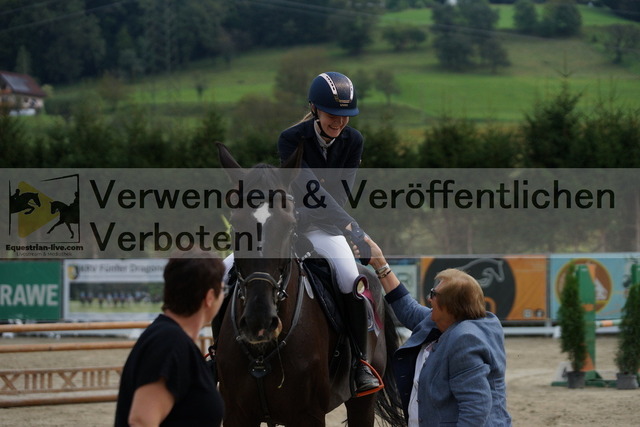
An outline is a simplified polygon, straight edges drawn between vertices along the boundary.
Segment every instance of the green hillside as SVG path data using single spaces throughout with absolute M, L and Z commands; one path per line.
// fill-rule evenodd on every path
M 603 10 L 580 6 L 585 36 L 571 39 L 550 39 L 518 35 L 510 31 L 512 6 L 500 6 L 501 40 L 508 51 L 512 65 L 496 74 L 483 70 L 472 73 L 451 73 L 440 68 L 429 40 L 416 50 L 396 53 L 380 38 L 363 56 L 347 57 L 343 51 L 331 46 L 327 47 L 327 68 L 351 74 L 359 70 L 370 72 L 385 68 L 393 73 L 401 89 L 401 93 L 392 97 L 389 109 L 382 93 L 374 92 L 361 102 L 362 113 L 357 122 L 376 124 L 384 110 L 394 115 L 394 126 L 410 139 L 418 137 L 428 122 L 443 115 L 462 116 L 478 121 L 518 122 L 530 111 L 535 101 L 557 91 L 564 76 L 568 76 L 571 88 L 582 93 L 581 108 L 588 109 L 601 100 L 612 101 L 629 108 L 640 108 L 640 68 L 637 63 L 614 65 L 600 44 L 595 42 L 600 26 L 623 21 Z M 178 118 L 186 123 L 192 115 L 195 119 L 206 103 L 214 103 L 227 110 L 249 93 L 273 97 L 275 76 L 286 50 L 269 50 L 238 55 L 228 65 L 222 62 L 194 64 L 190 69 L 149 79 L 127 86 L 128 103 L 145 106 L 164 119 Z M 428 26 L 431 10 L 423 9 L 386 14 L 381 20 L 381 24 L 410 23 Z M 73 98 L 86 91 L 97 88 L 97 83 L 84 83 L 83 85 L 55 88 L 55 98 Z M 195 87 L 198 81 L 204 84 L 203 98 L 199 101 Z

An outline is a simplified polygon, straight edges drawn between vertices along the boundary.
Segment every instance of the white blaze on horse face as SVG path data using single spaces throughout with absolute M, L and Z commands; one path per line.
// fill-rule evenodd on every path
M 271 213 L 269 210 L 269 206 L 267 203 L 263 203 L 260 207 L 253 212 L 253 216 L 258 222 L 257 248 L 261 253 L 262 249 L 262 230 L 264 225 L 271 215 Z
M 253 215 L 256 220 L 263 225 L 264 225 L 270 216 L 271 216 L 271 212 L 269 212 L 269 206 L 267 203 L 263 203 L 259 208 L 254 211 Z

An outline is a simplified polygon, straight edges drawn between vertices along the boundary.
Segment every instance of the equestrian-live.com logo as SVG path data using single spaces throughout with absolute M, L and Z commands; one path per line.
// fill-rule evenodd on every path
M 55 176 L 33 182 L 27 177 L 23 180 L 9 180 L 9 234 L 11 242 L 22 245 L 26 244 L 73 243 L 80 242 L 79 174 L 62 176 Z M 51 246 L 44 245 L 39 249 L 51 249 Z

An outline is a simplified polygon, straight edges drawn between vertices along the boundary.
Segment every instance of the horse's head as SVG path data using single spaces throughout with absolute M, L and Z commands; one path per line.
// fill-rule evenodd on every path
M 25 205 L 32 206 L 32 201 L 36 206 L 40 207 L 42 205 L 41 204 L 38 193 L 30 192 L 25 192 L 27 193 L 23 193 L 19 196 L 22 201 Z
M 235 160 L 227 148 L 219 142 L 218 146 L 221 164 L 236 185 L 236 189 L 234 205 L 242 205 L 232 211 L 230 221 L 235 239 L 234 256 L 237 279 L 239 310 L 237 320 L 238 329 L 242 338 L 251 343 L 263 343 L 276 339 L 282 327 L 278 314 L 278 305 L 286 296 L 285 288 L 292 269 L 292 241 L 295 225 L 294 202 L 290 192 L 290 185 L 296 174 L 301 162 L 301 149 L 297 150 L 289 160 L 280 168 L 262 164 L 249 169 L 243 169 Z

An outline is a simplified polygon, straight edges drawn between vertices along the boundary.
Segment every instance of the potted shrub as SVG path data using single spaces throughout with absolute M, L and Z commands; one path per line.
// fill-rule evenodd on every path
M 640 368 L 640 282 L 636 282 L 630 286 L 628 296 L 622 312 L 617 352 L 615 358 L 615 362 L 618 368 L 616 387 L 619 389 L 634 389 L 638 388 L 638 371 Z
M 584 309 L 579 294 L 579 285 L 575 266 L 572 262 L 569 266 L 565 275 L 564 282 L 560 297 L 560 301 L 561 305 L 558 312 L 558 323 L 561 329 L 561 334 L 560 339 L 562 352 L 567 353 L 572 369 L 567 375 L 569 388 L 583 388 L 585 383 L 585 374 L 582 370 L 586 360 L 587 354 L 587 348 L 585 342 L 585 337 L 586 327 L 584 321 Z

